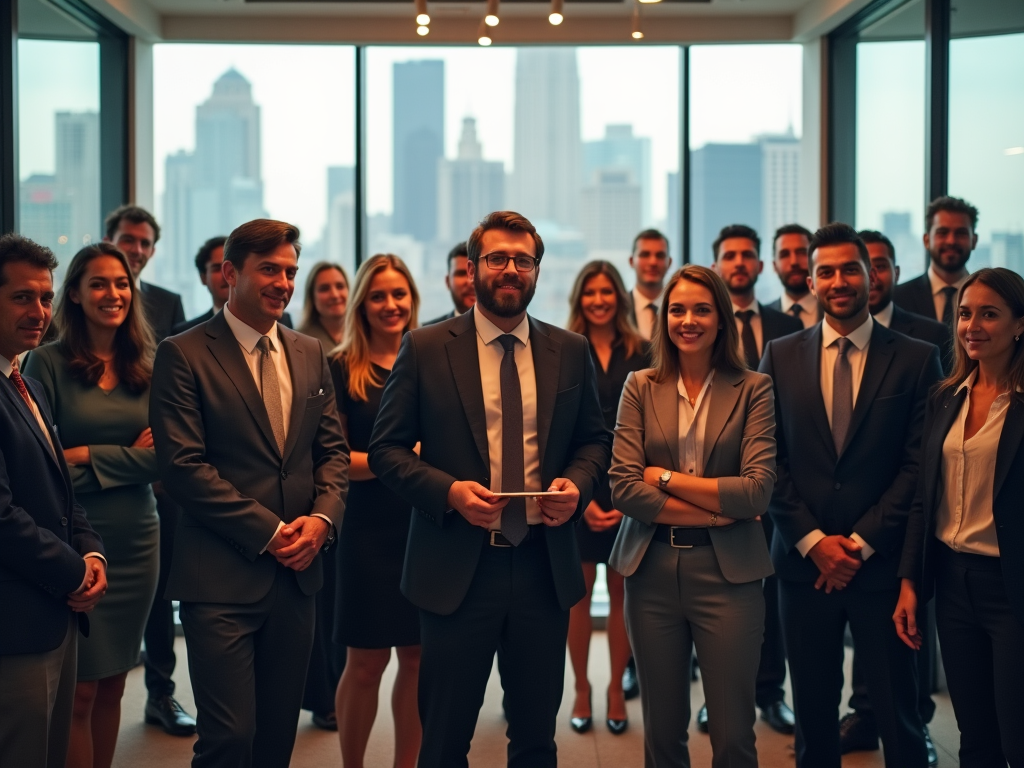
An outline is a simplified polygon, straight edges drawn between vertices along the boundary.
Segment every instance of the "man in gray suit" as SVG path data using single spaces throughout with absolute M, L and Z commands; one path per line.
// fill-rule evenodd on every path
M 224 275 L 231 287 L 227 306 L 209 322 L 162 342 L 156 357 L 150 411 L 155 445 L 164 484 L 183 508 L 166 596 L 180 601 L 198 717 L 193 768 L 287 768 L 290 761 L 313 637 L 315 592 L 323 585 L 319 549 L 332 543 L 342 518 L 348 485 L 348 455 L 326 359 L 317 341 L 281 327 L 279 321 L 292 294 L 299 252 L 298 229 L 282 222 L 256 219 L 235 229 L 225 244 Z

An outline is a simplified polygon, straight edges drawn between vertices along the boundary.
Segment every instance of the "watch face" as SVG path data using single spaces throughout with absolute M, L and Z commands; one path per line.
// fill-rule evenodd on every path
M 660 476 L 660 480 L 662 484 L 670 482 L 671 477 L 671 471 L 666 471 Z

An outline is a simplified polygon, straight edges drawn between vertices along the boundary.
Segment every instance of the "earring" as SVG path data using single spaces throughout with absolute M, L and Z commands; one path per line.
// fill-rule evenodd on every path
M 1014 338 L 1015 342 L 1019 342 L 1020 340 L 1020 336 L 1018 335 L 1017 334 Z

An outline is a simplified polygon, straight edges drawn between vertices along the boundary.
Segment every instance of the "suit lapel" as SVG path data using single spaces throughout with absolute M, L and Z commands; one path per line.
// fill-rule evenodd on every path
M 34 416 L 11 381 L 7 377 L 3 377 L 8 383 L 3 388 L 16 410 L 21 416 L 44 451 L 59 468 L 54 451 L 58 441 L 54 440 L 54 447 L 51 447 Z M 32 396 L 38 401 L 40 396 L 38 392 L 32 392 Z M 26 378 L 26 387 L 32 389 L 32 385 Z
M 735 372 L 716 372 L 711 386 L 709 408 L 705 429 L 703 445 L 703 467 L 707 467 L 711 453 L 724 427 L 737 404 L 740 394 L 740 389 L 738 385 L 742 380 L 742 376 Z
M 937 489 L 942 478 L 941 464 L 942 460 L 942 447 L 947 436 L 954 423 L 957 419 L 967 395 L 967 390 L 965 389 L 949 397 L 945 397 L 943 407 L 933 415 L 933 425 L 929 433 L 927 444 L 922 446 L 921 461 L 921 472 L 927 472 L 935 468 L 934 476 L 931 483 L 924 489 L 928 495 L 923 499 L 927 505 L 924 509 L 934 509 L 938 500 Z
M 873 328 L 864 371 L 843 449 L 849 446 L 872 404 L 893 358 L 892 344 L 894 340 L 892 332 L 875 322 Z
M 536 392 L 538 455 L 540 466 L 544 467 L 544 454 L 554 416 L 560 373 L 560 344 L 549 337 L 538 322 L 529 316 L 530 339 L 534 364 Z
M 798 384 L 804 391 L 804 395 L 799 401 L 805 404 L 824 444 L 832 457 L 836 458 L 834 442 L 821 390 L 821 364 L 822 344 L 821 323 L 806 331 L 800 345 Z
M 1013 397 L 1007 411 L 997 450 L 997 454 L 993 490 L 993 499 L 997 498 L 1018 450 L 1024 437 L 1024 407 L 1017 397 Z
M 662 431 L 664 440 L 668 447 L 673 461 L 672 471 L 680 472 L 679 437 L 679 405 L 678 378 L 672 378 L 661 383 L 651 379 L 655 417 Z
M 445 345 L 451 370 L 458 390 L 460 399 L 481 458 L 485 467 L 490 468 L 487 434 L 486 414 L 480 377 L 479 359 L 473 310 L 460 316 L 448 331 L 454 336 Z
M 292 391 L 292 403 L 289 426 L 285 444 L 284 459 L 288 458 L 296 445 L 304 417 L 306 400 L 309 393 L 306 360 L 306 355 L 299 345 L 296 334 L 279 323 L 279 337 L 288 361 L 291 375 Z

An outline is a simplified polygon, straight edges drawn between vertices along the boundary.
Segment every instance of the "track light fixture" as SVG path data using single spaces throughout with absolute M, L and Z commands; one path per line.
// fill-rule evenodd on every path
M 482 20 L 478 32 L 478 42 L 480 46 L 486 47 L 491 45 L 492 41 L 488 27 L 489 26 Z
M 639 0 L 640 3 L 648 4 L 652 4 L 659 3 L 663 0 Z
M 564 0 L 552 0 L 551 5 L 551 10 L 548 19 L 551 24 L 556 26 L 561 24 L 564 20 L 563 9 Z
M 498 26 L 500 21 L 499 16 L 499 4 L 500 0 L 487 0 L 487 13 L 484 20 L 487 26 L 494 27 Z
M 425 36 L 429 34 L 430 30 L 429 26 L 423 25 L 417 26 L 417 34 L 420 36 Z
M 631 35 L 633 39 L 638 40 L 643 39 L 644 35 L 642 30 L 639 0 L 635 0 L 632 21 L 632 31 Z
M 416 23 L 422 27 L 429 25 L 431 20 L 427 8 L 427 0 L 415 0 L 416 18 Z M 427 34 L 422 32 L 419 34 Z

